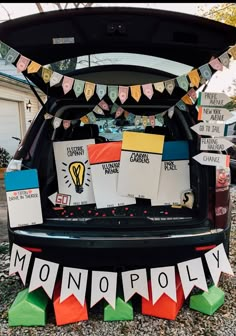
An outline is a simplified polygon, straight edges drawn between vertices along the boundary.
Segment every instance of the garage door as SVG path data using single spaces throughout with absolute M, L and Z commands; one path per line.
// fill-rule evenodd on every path
M 21 138 L 20 126 L 19 109 L 19 104 L 16 102 L 5 100 L 0 99 L 0 146 L 6 148 L 12 156 L 14 154 L 18 146 L 18 142 L 14 139 L 12 139 L 13 135 L 15 137 Z

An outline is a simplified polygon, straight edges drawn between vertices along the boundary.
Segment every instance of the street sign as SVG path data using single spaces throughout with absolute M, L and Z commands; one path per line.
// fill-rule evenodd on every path
M 225 124 L 221 124 L 211 123 L 200 122 L 200 123 L 196 124 L 190 128 L 195 131 L 197 134 L 202 135 L 217 137 L 222 137 L 224 136 L 225 128 Z
M 225 93 L 217 93 L 205 92 L 201 92 L 199 93 L 198 102 L 198 106 L 202 105 L 207 106 L 222 107 L 228 103 L 232 101 L 231 100 Z
M 213 151 L 224 151 L 228 148 L 235 145 L 233 143 L 223 138 L 201 138 L 201 143 L 200 150 Z
M 194 159 L 198 162 L 203 165 L 214 166 L 229 167 L 230 156 L 229 155 L 210 153 L 203 152 L 195 156 L 193 156 L 193 160 Z
M 198 120 L 209 121 L 225 121 L 231 118 L 232 116 L 232 115 L 228 110 L 224 108 L 210 107 L 201 106 L 199 107 L 198 116 Z

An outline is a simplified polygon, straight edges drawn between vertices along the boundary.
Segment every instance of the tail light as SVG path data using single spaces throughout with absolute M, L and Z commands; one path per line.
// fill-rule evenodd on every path
M 228 215 L 230 203 L 230 181 L 231 183 L 230 168 L 228 167 L 221 168 L 216 167 L 216 185 L 215 192 L 216 190 L 215 197 L 215 224 L 217 228 L 226 228 L 228 223 Z

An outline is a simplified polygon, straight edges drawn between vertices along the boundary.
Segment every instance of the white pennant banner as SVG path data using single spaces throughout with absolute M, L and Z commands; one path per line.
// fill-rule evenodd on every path
M 205 275 L 201 258 L 200 257 L 185 262 L 177 263 L 181 280 L 185 298 L 187 298 L 194 286 L 195 286 L 207 292 L 208 292 L 208 289 L 206 281 Z
M 116 298 L 117 278 L 117 272 L 108 272 L 96 271 L 92 271 L 92 275 L 91 296 L 91 303 L 90 307 L 92 307 L 103 298 L 115 309 Z
M 53 292 L 58 270 L 59 264 L 37 258 L 35 258 L 34 264 L 31 277 L 29 288 L 29 292 L 31 292 L 40 287 L 42 287 L 45 291 L 47 293 L 48 297 L 52 299 Z
M 9 271 L 9 275 L 15 274 L 17 271 L 19 275 L 24 285 L 25 285 L 28 269 L 32 253 L 32 252 L 29 251 L 13 243 L 11 253 L 10 266 Z
M 62 283 L 60 297 L 60 303 L 67 299 L 70 295 L 74 295 L 80 303 L 83 307 L 84 306 L 87 283 L 88 274 L 88 270 L 74 268 L 64 267 L 63 268 Z
M 177 301 L 176 294 L 176 288 L 175 273 L 175 269 L 174 265 L 169 267 L 151 268 L 150 273 L 151 271 L 151 278 L 152 296 L 152 300 L 153 306 L 164 293 L 174 300 L 175 302 Z
M 205 252 L 205 256 L 214 284 L 217 286 L 222 271 L 223 272 L 229 274 L 233 276 L 234 274 L 226 254 L 223 244 L 220 244 L 206 253 Z
M 124 294 L 124 299 L 126 303 L 135 293 L 136 293 L 140 295 L 148 300 L 149 298 L 148 289 L 147 276 L 146 269 L 139 269 L 137 270 L 122 272 L 122 278 Z

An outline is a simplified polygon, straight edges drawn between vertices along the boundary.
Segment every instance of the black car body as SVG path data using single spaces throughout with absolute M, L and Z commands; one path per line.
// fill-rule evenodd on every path
M 138 199 L 135 206 L 99 209 L 94 205 L 85 205 L 81 207 L 55 207 L 47 198 L 57 190 L 57 179 L 53 154 L 53 141 L 63 141 L 71 139 L 94 138 L 97 144 L 107 140 L 106 135 L 92 126 L 87 127 L 88 132 L 76 132 L 76 124 L 68 130 L 61 128 L 53 129 L 50 120 L 44 118 L 45 113 L 65 119 L 78 119 L 93 109 L 99 101 L 95 94 L 88 102 L 82 94 L 77 98 L 72 91 L 64 95 L 61 86 L 50 87 L 37 74 L 22 72 L 49 96 L 48 101 L 36 116 L 15 155 L 15 159 L 22 159 L 22 169 L 33 168 L 38 169 L 44 224 L 21 227 L 13 229 L 8 226 L 9 241 L 31 250 L 39 257 L 73 266 L 100 268 L 104 266 L 129 267 L 166 264 L 185 260 L 192 257 L 200 256 L 207 250 L 223 242 L 227 252 L 229 247 L 230 221 L 230 201 L 229 184 L 218 184 L 217 179 L 217 170 L 213 167 L 201 165 L 191 157 L 199 153 L 200 137 L 189 128 L 197 123 L 196 105 L 191 105 L 187 114 L 176 107 L 172 119 L 165 115 L 163 127 L 146 129 L 146 132 L 164 132 L 166 141 L 184 140 L 188 142 L 190 157 L 190 181 L 194 196 L 193 209 L 166 205 L 152 207 L 149 199 Z M 23 55 L 40 64 L 44 65 L 79 56 L 111 52 L 135 53 L 164 58 L 190 65 L 195 69 L 226 51 L 235 41 L 235 28 L 195 16 L 165 11 L 130 8 L 91 8 L 43 13 L 9 21 L 1 24 L 0 39 Z M 71 71 L 68 76 L 88 81 L 112 85 L 127 85 L 142 84 L 170 79 L 175 76 L 169 72 L 149 68 L 147 63 L 145 66 L 106 65 Z M 177 86 L 171 95 L 167 92 L 155 92 L 151 100 L 143 95 L 138 103 L 130 96 L 122 107 L 134 115 L 148 115 L 162 113 L 175 104 L 186 92 Z M 118 118 L 116 128 L 129 129 L 123 118 Z M 73 43 L 52 43 L 57 39 L 61 40 L 71 38 Z M 111 101 L 107 98 L 111 107 Z

